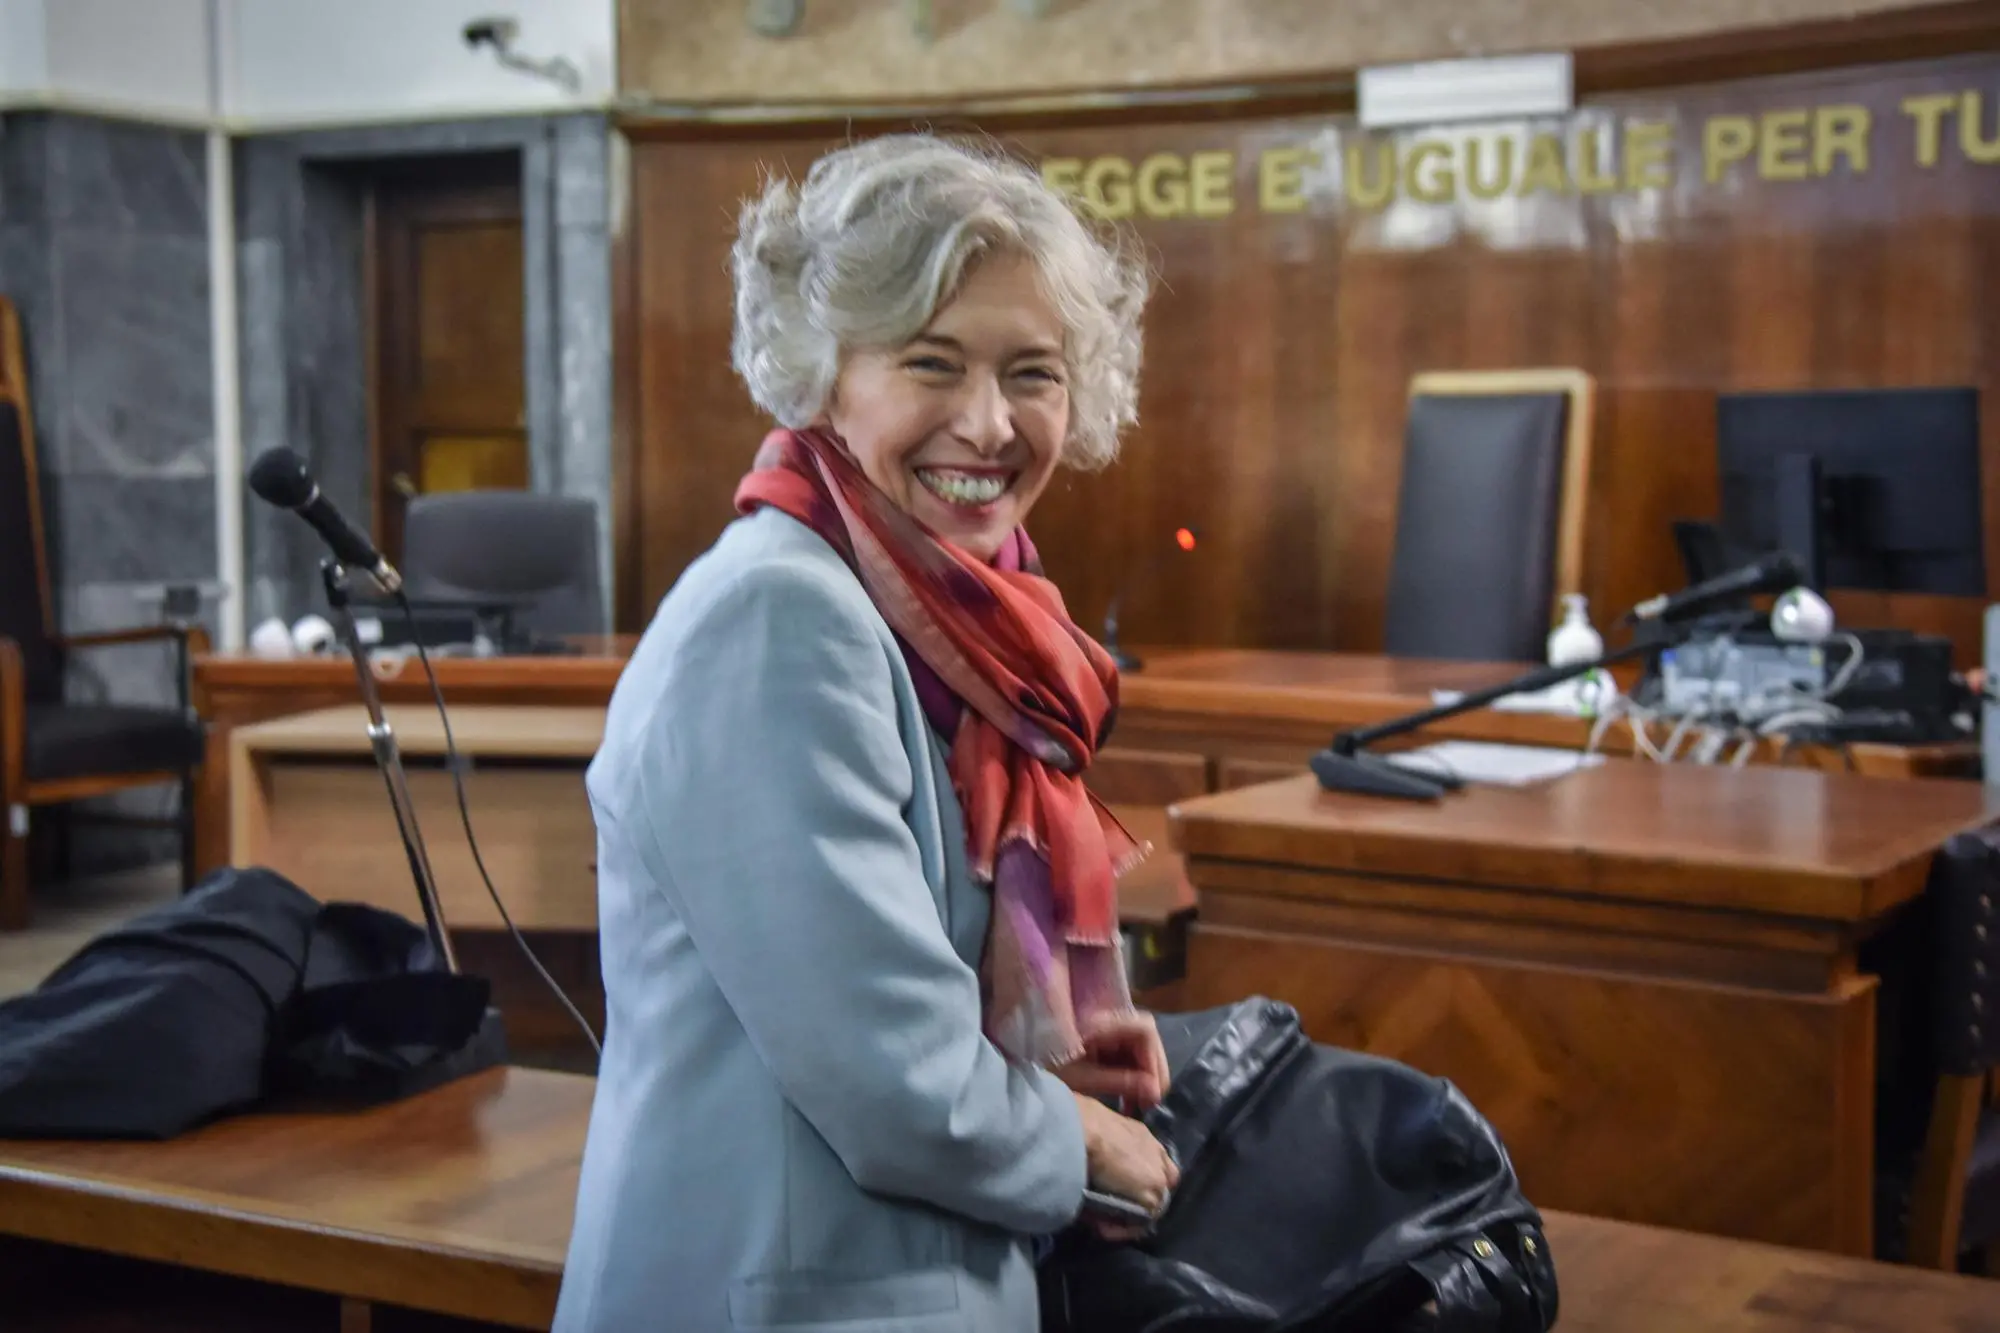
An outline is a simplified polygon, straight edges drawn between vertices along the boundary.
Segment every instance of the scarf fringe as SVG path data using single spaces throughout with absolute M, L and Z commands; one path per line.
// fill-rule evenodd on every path
M 1019 826 L 1003 833 L 997 841 L 992 860 L 969 865 L 975 884 L 990 888 L 996 873 L 995 868 L 1000 854 L 1011 844 L 1024 843 L 1046 865 L 1050 860 L 1049 850 L 1031 829 Z M 1157 848 L 1150 840 L 1136 841 L 1133 850 L 1112 862 L 1112 873 L 1114 881 L 1122 878 L 1151 858 Z
M 1033 1057 L 1033 1063 L 1052 1072 L 1056 1072 L 1082 1058 L 1087 1052 L 1087 1043 L 1080 1038 L 1077 1042 L 1059 1048 L 1053 1047 L 1042 1050 Z M 1099 1012 L 1105 1017 L 1123 1019 L 1138 1017 L 1142 1013 L 1136 1005 L 1128 1003 L 1120 1006 L 1109 1007 Z

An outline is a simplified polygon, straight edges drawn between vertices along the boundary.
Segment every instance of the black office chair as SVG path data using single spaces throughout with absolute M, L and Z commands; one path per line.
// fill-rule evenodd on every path
M 1471 660 L 1540 661 L 1560 594 L 1579 592 L 1593 394 L 1591 379 L 1580 371 L 1560 370 L 1421 375 L 1412 380 L 1394 551 L 1390 571 L 1384 649 L 1391 656 Z
M 56 628 L 45 542 L 33 419 L 27 388 L 18 316 L 10 302 L 0 297 L 0 932 L 24 929 L 29 923 L 28 813 L 139 787 L 178 783 L 181 796 L 178 814 L 164 819 L 129 816 L 117 822 L 170 828 L 179 833 L 184 887 L 193 881 L 194 779 L 205 757 L 206 729 L 190 707 L 190 658 L 208 650 L 207 631 L 193 624 L 156 624 L 85 634 L 62 634 Z M 66 667 L 74 655 L 103 648 L 148 642 L 170 646 L 176 706 L 70 701 L 63 690 Z M 59 844 L 66 862 L 69 827 L 64 825 Z
M 402 570 L 408 595 L 416 602 L 512 605 L 512 626 L 517 635 L 542 640 L 605 632 L 604 600 L 599 572 L 599 532 L 596 505 L 589 500 L 519 491 L 465 491 L 422 496 L 411 501 L 405 519 Z
M 2000 1071 L 2000 827 L 1953 837 L 1938 853 L 1924 894 L 1861 949 L 1861 966 L 1879 978 L 1877 1029 L 1877 1257 L 1947 1271 L 1980 1265 L 1989 1277 L 2000 1273 L 2000 1103 L 1995 1100 L 1996 1071 Z

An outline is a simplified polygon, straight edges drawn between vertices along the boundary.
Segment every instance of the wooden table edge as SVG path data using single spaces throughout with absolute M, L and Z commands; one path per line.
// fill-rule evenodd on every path
M 563 1269 L 523 1248 L 484 1243 L 478 1248 L 315 1221 L 290 1210 L 245 1204 L 190 1191 L 171 1194 L 110 1179 L 0 1163 L 0 1234 L 367 1301 L 522 1328 L 545 1329 L 552 1318 Z M 106 1228 L 96 1216 L 104 1205 L 114 1206 L 131 1221 Z M 198 1218 L 205 1243 L 196 1248 L 175 1242 Z M 151 1232 L 143 1223 L 155 1220 L 176 1224 L 170 1232 Z M 421 1273 L 407 1272 L 410 1259 L 421 1260 Z M 471 1299 L 439 1299 L 469 1293 Z
M 1534 894 L 1547 897 L 1732 915 L 1751 915 L 1820 923 L 1856 924 L 1874 919 L 1917 896 L 1914 892 L 1894 893 L 1882 886 L 1894 878 L 1894 872 L 1861 877 L 1793 868 L 1749 869 L 1733 866 L 1720 868 L 1729 875 L 1780 885 L 1810 881 L 1825 900 L 1820 910 L 1798 911 L 1774 901 L 1750 901 L 1740 892 L 1643 893 L 1607 891 L 1601 883 L 1638 879 L 1673 867 L 1647 861 L 1616 864 L 1610 874 L 1593 867 L 1592 884 L 1552 887 L 1537 876 L 1483 877 L 1475 881 L 1444 876 L 1387 871 L 1370 867 L 1334 866 L 1305 859 L 1284 860 L 1194 849 L 1182 852 L 1199 900 L 1209 870 L 1232 867 L 1263 868 L 1360 880 L 1417 881 L 1450 887 Z

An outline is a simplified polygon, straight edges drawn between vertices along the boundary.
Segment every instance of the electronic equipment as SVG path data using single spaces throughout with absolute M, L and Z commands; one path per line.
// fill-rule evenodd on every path
M 420 643 L 431 649 L 450 649 L 466 647 L 491 634 L 492 623 L 473 607 L 439 607 L 413 602 L 410 615 L 398 615 L 394 604 L 369 604 L 355 597 L 356 609 L 380 616 L 377 646 L 390 648 L 410 646 Z
M 1839 710 L 1838 733 L 1844 740 L 1915 744 L 1964 739 L 1953 717 L 1963 710 L 1962 686 L 1953 679 L 1949 639 L 1897 630 L 1867 630 L 1835 635 L 1820 643 L 1786 642 L 1766 629 L 1735 625 L 1695 636 L 1661 652 L 1656 675 L 1644 693 L 1650 704 L 1669 716 L 1704 718 L 1730 717 L 1752 727 L 1797 710 L 1802 702 L 1824 701 Z M 1848 670 L 1857 644 L 1862 652 L 1859 666 Z
M 476 601 L 444 598 L 409 597 L 407 608 L 400 602 L 353 598 L 356 609 L 378 617 L 379 635 L 373 646 L 393 649 L 420 645 L 434 651 L 513 656 L 553 656 L 578 654 L 581 647 L 568 641 L 535 635 L 520 628 L 514 616 L 526 600 L 511 604 L 484 599 Z
M 1721 500 L 1720 534 L 1726 546 L 1745 552 L 1789 551 L 1804 563 L 1809 587 L 1985 597 L 1977 389 L 1967 388 L 1905 389 L 1724 394 L 1717 399 L 1717 453 Z

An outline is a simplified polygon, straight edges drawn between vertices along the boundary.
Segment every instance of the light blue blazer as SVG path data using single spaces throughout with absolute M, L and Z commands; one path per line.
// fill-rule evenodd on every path
M 598 830 L 600 931 L 609 1020 L 554 1333 L 698 1333 L 742 1329 L 906 1333 L 1037 1329 L 1031 1236 L 1057 1231 L 1078 1213 L 1087 1172 L 1080 1119 L 1070 1091 L 1048 1072 L 1011 1063 L 982 1036 L 977 975 L 990 901 L 970 876 L 942 741 L 929 726 L 897 643 L 852 571 L 818 536 L 777 510 L 736 520 L 669 593 L 619 681 L 587 783 Z

